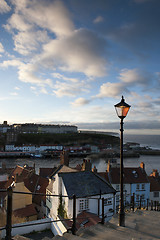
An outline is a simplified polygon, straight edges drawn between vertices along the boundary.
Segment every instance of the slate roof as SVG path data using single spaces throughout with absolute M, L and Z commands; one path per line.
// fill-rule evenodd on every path
M 99 176 L 96 174 L 90 171 L 83 171 L 79 172 L 61 173 L 59 173 L 60 178 L 61 176 L 65 186 L 67 193 L 70 199 L 75 194 L 77 198 L 99 195 L 101 190 L 101 194 L 103 194 L 114 193 L 115 191 L 111 185 Z
M 149 183 L 149 180 L 146 173 L 143 169 L 139 167 L 137 169 L 136 167 L 130 168 L 126 167 L 122 170 L 124 171 L 124 175 L 123 180 L 124 184 L 143 183 Z M 112 184 L 120 184 L 120 168 L 111 168 L 111 169 L 108 174 L 108 172 L 104 172 L 98 173 L 98 174 Z

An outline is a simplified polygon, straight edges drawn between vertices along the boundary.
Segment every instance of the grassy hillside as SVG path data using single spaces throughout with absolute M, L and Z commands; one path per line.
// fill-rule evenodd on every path
M 45 144 L 55 144 L 72 145 L 74 144 L 79 145 L 92 144 L 96 145 L 103 144 L 107 144 L 118 145 L 119 143 L 119 138 L 114 136 L 101 134 L 85 133 L 78 133 L 58 134 L 50 134 L 43 133 L 39 134 L 19 134 L 18 137 L 16 144 L 18 145 L 27 144 L 38 144 L 36 145 Z

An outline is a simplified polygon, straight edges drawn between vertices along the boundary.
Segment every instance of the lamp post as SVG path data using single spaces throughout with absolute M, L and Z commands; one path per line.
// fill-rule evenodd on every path
M 121 119 L 120 126 L 120 159 L 120 198 L 119 221 L 119 226 L 125 226 L 125 217 L 124 206 L 123 189 L 123 130 L 123 119 L 126 117 L 129 110 L 131 106 L 127 104 L 122 96 L 121 102 L 115 105 L 116 112 L 118 117 Z

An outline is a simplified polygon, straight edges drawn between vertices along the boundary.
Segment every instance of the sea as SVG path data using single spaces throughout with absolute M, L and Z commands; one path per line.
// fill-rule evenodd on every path
M 60 163 L 60 159 L 44 159 L 18 158 L 17 159 L 11 158 L 12 159 L 7 158 L 5 159 L 0 159 L 0 167 L 3 161 L 4 162 L 6 163 L 6 167 L 15 167 L 16 165 L 25 166 L 23 165 L 27 164 L 30 166 L 34 166 L 35 163 L 36 174 L 37 173 L 38 175 L 40 167 L 41 168 L 52 168 L 59 165 Z M 144 162 L 145 166 L 145 168 L 146 172 L 149 176 L 153 169 L 157 169 L 160 174 L 160 156 L 146 155 L 141 155 L 140 157 L 132 158 L 124 158 L 124 167 L 139 167 L 141 162 Z M 124 134 L 124 143 L 129 142 L 133 142 L 140 143 L 140 146 L 146 146 L 150 147 L 154 149 L 160 149 L 160 135 L 136 135 Z M 96 167 L 99 172 L 104 172 L 105 170 L 106 172 L 108 159 L 102 158 L 95 158 L 91 159 L 92 167 Z M 83 158 L 72 158 L 74 159 L 70 159 L 69 167 L 76 167 L 77 164 L 82 164 L 83 160 Z M 119 163 L 121 159 L 117 158 L 117 162 Z
M 134 135 L 128 134 L 124 134 L 124 143 L 129 142 L 131 142 L 140 143 L 140 144 L 142 147 L 145 146 L 151 147 L 153 149 L 159 149 L 160 151 L 160 135 L 139 135 L 135 134 L 137 135 L 132 134 Z

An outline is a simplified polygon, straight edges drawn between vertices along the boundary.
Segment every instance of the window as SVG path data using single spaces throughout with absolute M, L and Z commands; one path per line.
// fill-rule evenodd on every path
M 83 199 L 79 200 L 79 211 L 88 210 L 89 208 L 89 199 Z
M 116 197 L 116 202 L 119 202 L 120 198 L 120 196 L 118 194 Z
M 141 196 L 141 200 L 144 201 L 145 197 L 145 195 L 143 193 Z
M 136 197 L 136 202 L 139 202 L 140 198 L 139 194 L 137 194 Z
M 51 193 L 49 192 L 47 192 L 46 200 L 47 199 L 50 203 L 51 201 L 51 195 L 50 197 Z
M 119 185 L 120 184 L 116 185 L 116 191 L 119 191 L 120 190 Z
M 136 186 L 136 190 L 139 190 L 140 189 L 140 185 L 138 183 Z
M 142 184 L 142 190 L 145 190 L 145 184 Z
M 111 205 L 112 205 L 112 198 L 107 198 L 109 199 L 104 199 L 104 206 Z
M 154 198 L 159 197 L 159 192 L 154 192 L 153 194 Z

